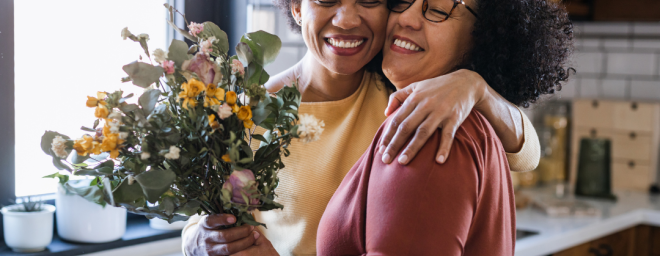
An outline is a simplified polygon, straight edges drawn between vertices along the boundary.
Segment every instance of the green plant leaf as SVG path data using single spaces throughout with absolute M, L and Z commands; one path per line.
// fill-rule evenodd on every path
M 244 66 L 248 66 L 254 59 L 254 57 L 251 49 L 248 45 L 247 43 L 241 42 L 236 46 L 236 51 L 238 59 L 241 61 Z
M 64 185 L 67 190 L 76 194 L 91 202 L 93 202 L 101 205 L 105 205 L 103 198 L 103 193 L 99 187 L 93 185 L 91 186 L 86 184 L 89 180 L 70 180 Z
M 131 203 L 141 198 L 144 198 L 144 194 L 142 189 L 140 185 L 136 182 L 130 185 L 128 184 L 128 180 L 126 179 L 120 183 L 118 187 L 113 190 L 113 196 L 116 204 L 127 203 Z
M 265 84 L 268 80 L 269 78 L 269 74 L 264 70 L 262 66 L 256 63 L 251 63 L 248 65 L 248 69 L 247 76 L 249 77 L 247 81 L 247 85 L 252 85 L 254 84 L 261 85 Z
M 275 35 L 268 33 L 264 31 L 255 31 L 257 32 L 248 33 L 243 36 L 240 41 L 248 44 L 251 49 L 254 56 L 255 61 L 260 65 L 264 66 L 269 64 L 273 62 L 276 58 L 281 48 L 282 44 L 280 38 Z
M 139 106 L 135 104 L 128 104 L 120 107 L 120 109 L 123 113 L 127 114 L 134 111 L 134 110 L 139 109 Z
M 90 158 L 90 155 L 82 156 L 76 153 L 72 155 L 71 162 L 74 164 L 80 164 L 84 162 L 86 160 Z
M 45 178 L 57 178 L 59 179 L 59 183 L 63 185 L 64 184 L 69 181 L 69 176 L 67 175 L 63 175 L 58 172 L 56 172 L 56 173 L 42 177 Z
M 159 97 L 161 93 L 160 90 L 156 89 L 150 89 L 142 94 L 139 99 L 139 103 L 145 116 L 148 116 L 155 109 L 155 105 L 157 104 Z
M 66 170 L 70 172 L 72 172 L 72 171 L 71 167 L 70 167 L 63 162 L 62 163 L 62 159 L 57 157 L 53 157 L 53 163 L 55 167 L 59 170 Z
M 110 180 L 108 177 L 104 177 L 102 180 L 103 190 L 105 201 L 110 203 L 111 205 L 115 206 L 115 204 L 112 189 L 112 185 Z
M 200 203 L 197 201 L 189 201 L 186 203 L 177 210 L 176 211 L 177 214 L 183 214 L 187 216 L 191 216 L 195 214 L 199 211 L 200 207 Z
M 183 41 L 173 39 L 169 47 L 168 52 L 168 59 L 174 62 L 177 67 L 181 68 L 184 61 L 188 60 L 191 58 L 188 54 L 188 45 Z
M 227 53 L 229 49 L 229 44 L 227 34 L 222 30 L 215 24 L 212 22 L 207 21 L 207 22 L 202 23 L 204 28 L 202 33 L 203 33 L 209 37 L 214 36 L 218 40 L 214 43 L 219 49 L 222 54 L 227 54 Z
M 158 207 L 159 210 L 164 212 L 167 215 L 172 215 L 174 211 L 176 204 L 175 206 L 175 202 L 174 198 L 167 196 L 165 197 L 163 197 L 160 201 Z
M 145 63 L 136 61 L 129 64 L 123 66 L 122 68 L 128 75 L 132 80 L 133 84 L 143 88 L 149 87 L 152 84 L 158 81 L 160 76 L 163 75 L 164 69 L 159 66 L 155 66 Z
M 154 169 L 140 174 L 135 177 L 136 181 L 140 184 L 145 195 L 150 203 L 154 203 L 157 202 L 161 195 L 168 190 L 170 186 L 173 182 L 176 177 L 176 175 L 173 171 L 169 170 L 159 169 Z

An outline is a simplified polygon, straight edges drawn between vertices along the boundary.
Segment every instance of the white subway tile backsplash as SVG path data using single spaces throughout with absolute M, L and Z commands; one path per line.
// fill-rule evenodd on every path
M 635 35 L 645 35 L 656 36 L 660 35 L 660 22 L 638 22 L 633 25 L 633 30 Z
M 631 83 L 631 96 L 630 98 L 634 100 L 638 99 L 647 100 L 660 100 L 660 81 L 635 81 L 634 79 Z
M 580 97 L 583 98 L 598 98 L 600 95 L 598 86 L 599 88 L 600 81 L 597 79 L 593 79 L 583 78 L 581 79 L 580 80 Z
M 608 49 L 606 50 L 618 49 L 618 50 L 631 48 L 630 47 L 632 46 L 632 41 L 629 39 L 604 39 L 603 42 L 603 48 Z
M 601 88 L 602 96 L 606 98 L 619 99 L 625 99 L 626 97 L 627 85 L 627 81 L 625 80 L 604 79 L 601 83 Z
M 600 52 L 575 52 L 576 64 L 576 69 L 578 74 L 600 74 L 603 72 L 604 54 Z
M 654 75 L 656 68 L 657 63 L 654 54 L 640 53 L 608 53 L 607 58 L 607 74 L 628 75 Z
M 649 49 L 660 50 L 660 39 L 636 39 L 632 41 L 633 45 L 633 49 Z
M 632 29 L 633 27 L 631 23 L 617 22 L 590 22 L 586 23 L 583 23 L 583 30 L 582 35 L 596 34 L 599 35 L 626 35 L 632 33 Z

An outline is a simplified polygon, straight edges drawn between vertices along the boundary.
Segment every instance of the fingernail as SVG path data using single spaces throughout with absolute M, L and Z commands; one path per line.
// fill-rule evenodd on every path
M 391 158 L 389 154 L 387 153 L 385 153 L 382 157 L 382 161 L 387 164 L 389 164 L 391 160 Z
M 254 238 L 257 239 L 261 236 L 260 235 L 258 231 L 257 233 L 255 230 L 254 234 Z
M 378 152 L 381 154 L 383 154 L 384 150 L 385 150 L 385 146 L 383 145 L 382 144 L 379 148 Z
M 255 227 L 250 225 L 250 231 L 252 231 L 256 228 Z
M 445 159 L 444 155 L 440 155 L 439 157 L 438 155 L 437 162 L 441 164 L 444 163 Z
M 408 158 L 408 156 L 404 154 L 403 154 L 399 157 L 398 162 L 403 165 L 407 164 Z
M 235 223 L 236 219 L 235 221 L 235 217 L 231 216 L 227 218 L 228 223 L 231 224 Z

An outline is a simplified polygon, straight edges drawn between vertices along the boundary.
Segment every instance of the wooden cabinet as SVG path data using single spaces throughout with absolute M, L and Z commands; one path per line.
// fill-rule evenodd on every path
M 574 247 L 554 254 L 554 256 L 660 256 L 660 228 L 647 226 L 639 226 L 621 231 Z
M 649 187 L 658 182 L 658 159 L 660 143 L 660 104 L 623 101 L 589 100 L 575 100 L 573 106 L 573 110 L 570 170 L 569 175 L 571 184 L 575 183 L 579 154 L 580 139 L 587 137 L 598 138 L 605 138 L 611 140 L 612 189 L 620 190 L 648 191 Z

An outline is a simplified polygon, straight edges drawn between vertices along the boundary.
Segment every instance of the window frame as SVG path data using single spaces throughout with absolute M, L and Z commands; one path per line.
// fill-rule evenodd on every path
M 15 118 L 14 95 L 15 90 L 14 75 L 14 1 L 0 1 L 0 89 L 2 89 L 2 93 L 0 93 L 0 122 L 0 206 L 11 204 L 12 200 L 15 200 Z M 4 239 L 4 232 L 0 232 L 0 239 Z M 0 220 L 0 231 L 4 228 Z

